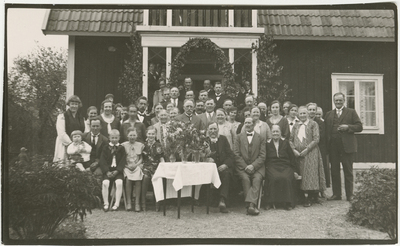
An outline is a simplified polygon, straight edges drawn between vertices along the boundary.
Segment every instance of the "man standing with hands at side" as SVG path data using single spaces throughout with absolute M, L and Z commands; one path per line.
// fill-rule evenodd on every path
M 345 96 L 342 92 L 334 93 L 333 100 L 336 108 L 328 112 L 325 117 L 325 121 L 327 141 L 327 145 L 329 152 L 329 157 L 331 164 L 332 184 L 333 196 L 327 199 L 330 200 L 341 200 L 341 186 L 340 163 L 342 163 L 345 179 L 345 188 L 347 200 L 352 202 L 353 198 L 353 154 L 357 152 L 357 141 L 354 132 L 361 132 L 363 128 L 360 118 L 354 109 L 351 109 L 344 106 L 345 100 Z
M 263 178 L 265 175 L 266 144 L 266 139 L 254 131 L 254 123 L 252 118 L 248 117 L 244 122 L 245 131 L 236 136 L 234 147 L 234 152 L 236 159 L 236 169 L 242 182 L 246 205 L 248 214 L 253 215 L 258 215 L 259 211 L 256 206 L 259 197 L 259 193 Z

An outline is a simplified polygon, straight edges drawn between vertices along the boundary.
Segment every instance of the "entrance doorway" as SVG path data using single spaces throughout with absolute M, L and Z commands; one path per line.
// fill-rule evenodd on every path
M 200 50 L 198 51 L 194 51 L 190 53 L 185 61 L 185 64 L 179 77 L 178 78 L 178 85 L 182 85 L 185 78 L 190 77 L 193 82 L 193 86 L 195 90 L 199 91 L 203 89 L 203 84 L 204 80 L 209 79 L 213 85 L 217 81 L 222 81 L 223 75 L 219 72 L 219 68 L 220 64 L 218 64 L 214 55 Z M 179 48 L 172 48 L 172 57 L 175 57 L 178 52 L 179 52 Z M 228 49 L 223 49 L 226 56 L 228 56 Z

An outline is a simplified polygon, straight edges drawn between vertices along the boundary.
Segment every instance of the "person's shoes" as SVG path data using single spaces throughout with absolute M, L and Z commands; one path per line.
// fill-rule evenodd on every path
M 306 207 L 310 207 L 311 205 L 311 203 L 308 197 L 305 199 L 304 205 L 302 206 Z
M 160 210 L 160 203 L 158 202 L 156 202 L 155 209 L 156 212 L 159 212 Z
M 218 206 L 221 213 L 227 213 L 229 212 L 226 207 L 226 205 L 224 200 L 225 199 L 221 197 L 220 201 Z
M 138 203 L 136 203 L 135 206 L 135 212 L 140 212 L 141 210 L 140 204 Z M 142 204 L 142 207 L 143 211 L 146 211 L 146 205 L 144 204 Z
M 115 205 L 111 208 L 111 212 L 112 210 L 113 212 L 118 210 L 118 206 L 116 205 Z
M 103 209 L 104 212 L 108 212 L 109 210 L 109 204 L 104 204 Z
M 201 206 L 200 201 L 195 199 L 194 202 L 194 206 L 200 207 Z
M 132 206 L 129 202 L 126 207 L 127 212 L 128 211 L 132 211 Z
M 327 199 L 328 201 L 337 200 L 341 200 L 341 197 L 339 196 L 334 195 L 332 196 Z
M 352 195 L 348 197 L 347 196 L 347 201 L 352 202 L 354 200 L 354 196 Z
M 320 192 L 320 197 L 322 198 L 326 198 L 325 192 L 323 191 Z
M 266 204 L 268 205 L 264 206 L 264 210 L 269 210 L 273 209 L 273 206 L 270 204 Z
M 259 214 L 259 210 L 257 209 L 253 203 L 250 203 L 250 205 L 248 209 L 247 210 L 247 214 L 252 215 L 257 215 Z
M 285 204 L 284 207 L 284 209 L 288 211 L 292 210 L 292 206 L 289 204 Z

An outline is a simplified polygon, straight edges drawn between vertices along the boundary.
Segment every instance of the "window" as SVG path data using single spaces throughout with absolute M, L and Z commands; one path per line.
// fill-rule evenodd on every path
M 346 107 L 355 109 L 357 112 L 363 124 L 363 134 L 384 134 L 383 93 L 383 74 L 342 74 L 332 73 L 332 93 L 341 92 L 346 95 Z

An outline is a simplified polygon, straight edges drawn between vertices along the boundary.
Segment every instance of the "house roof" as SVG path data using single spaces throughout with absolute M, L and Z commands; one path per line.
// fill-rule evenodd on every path
M 143 10 L 133 9 L 51 9 L 47 18 L 47 24 L 45 19 L 45 25 L 42 29 L 45 34 L 59 34 L 82 33 L 95 33 L 130 34 L 134 29 L 135 25 L 142 24 L 143 20 Z
M 265 27 L 266 33 L 281 37 L 315 37 L 338 38 L 342 37 L 355 38 L 389 38 L 394 40 L 395 35 L 394 16 L 394 11 L 390 10 L 258 10 L 258 27 Z
M 258 10 L 258 27 L 265 27 L 265 32 L 274 35 L 275 38 L 282 39 L 288 38 L 291 39 L 341 39 L 346 38 L 376 40 L 394 41 L 395 35 L 394 12 L 393 10 L 326 10 L 274 10 Z M 85 35 L 120 35 L 127 36 L 134 30 L 136 25 L 141 25 L 143 21 L 143 9 L 52 9 L 45 18 L 43 29 L 44 34 Z

